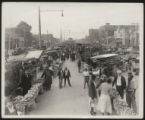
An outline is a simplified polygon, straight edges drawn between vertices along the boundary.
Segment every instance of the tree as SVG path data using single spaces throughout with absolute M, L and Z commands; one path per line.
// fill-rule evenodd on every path
M 23 21 L 21 21 L 17 26 L 17 33 L 19 36 L 24 37 L 24 40 L 25 44 L 24 42 L 25 46 L 26 47 L 31 46 L 33 37 L 32 36 L 31 29 L 32 27 L 25 22 Z

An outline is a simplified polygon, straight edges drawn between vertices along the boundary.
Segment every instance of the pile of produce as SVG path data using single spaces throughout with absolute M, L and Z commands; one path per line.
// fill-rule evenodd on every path
M 42 85 L 41 83 L 39 83 L 32 85 L 32 87 L 31 88 L 25 96 L 18 96 L 14 98 L 13 103 L 17 111 L 23 112 L 24 114 L 25 108 L 26 106 L 30 106 L 34 104 L 35 100 L 35 99 L 37 96 Z
M 15 107 L 16 111 L 18 111 L 24 113 L 26 104 L 24 103 L 23 102 L 23 96 L 17 96 L 16 98 L 15 96 L 13 103 Z
M 34 84 L 25 96 L 24 96 L 22 101 L 25 103 L 26 103 L 27 107 L 28 106 L 32 105 L 35 101 L 35 99 L 37 96 L 39 92 L 40 88 L 42 84 L 40 83 L 36 83 L 38 84 Z
M 114 100 L 114 104 L 117 114 L 127 116 L 128 115 L 133 116 L 131 115 L 135 115 L 138 114 L 134 112 L 133 109 L 129 108 L 126 102 L 122 100 L 120 100 L 122 99 L 118 97 Z

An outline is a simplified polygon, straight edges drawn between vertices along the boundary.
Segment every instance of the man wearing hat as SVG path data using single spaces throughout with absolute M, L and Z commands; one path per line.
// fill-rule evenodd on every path
M 83 73 L 84 77 L 84 90 L 86 86 L 86 83 L 88 86 L 89 79 L 89 75 L 90 77 L 88 69 L 86 67 Z
M 50 90 L 51 89 L 52 79 L 53 72 L 49 69 L 52 69 L 47 66 L 44 71 L 41 77 L 41 78 L 44 77 L 45 79 L 44 85 L 46 88 L 46 90 Z
M 126 100 L 128 104 L 128 105 L 131 109 L 131 106 L 136 114 L 137 111 L 136 102 L 135 97 L 136 87 L 137 89 L 136 82 L 135 75 L 132 75 L 134 74 L 130 71 L 129 73 L 128 71 L 128 80 L 127 93 Z M 136 72 L 133 73 L 136 74 Z
M 88 84 L 88 88 L 89 102 L 90 106 L 91 110 L 90 108 L 90 113 L 91 115 L 95 115 L 96 113 L 96 107 L 97 97 L 96 84 L 95 77 L 92 73 L 91 71 L 90 73 L 90 80 Z
M 25 95 L 31 87 L 32 84 L 31 83 L 32 76 L 30 75 L 30 71 L 26 70 L 25 71 L 25 72 L 22 76 L 21 82 L 19 86 L 23 89 L 23 95 Z
M 123 72 L 121 70 L 117 70 L 117 75 L 114 80 L 112 85 L 114 86 L 115 85 L 116 86 L 116 90 L 117 90 L 119 94 L 122 99 L 124 98 L 124 92 L 126 88 L 126 81 L 124 77 L 123 77 L 121 73 Z

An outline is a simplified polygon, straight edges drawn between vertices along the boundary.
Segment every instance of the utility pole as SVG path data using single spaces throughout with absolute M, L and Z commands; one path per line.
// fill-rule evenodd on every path
M 48 41 L 46 47 L 47 45 L 47 49 L 50 44 L 48 32 L 48 29 L 47 31 L 47 35 Z
M 62 29 L 60 29 L 60 41 L 62 42 L 63 41 L 62 36 Z
M 65 33 L 64 31 L 63 38 L 65 42 Z
M 9 52 L 8 52 L 10 55 L 10 52 L 11 46 L 10 48 L 11 44 L 11 39 L 9 34 L 9 43 L 8 50 Z
M 38 12 L 38 18 L 39 16 L 38 20 L 39 18 L 39 49 L 41 49 L 41 19 L 40 10 L 40 6 Z
M 106 33 L 107 43 L 107 47 L 108 45 L 108 30 Z
M 40 6 L 38 10 L 38 16 L 39 24 L 38 28 L 39 26 L 39 47 L 40 49 L 42 45 L 40 44 L 42 44 L 41 39 L 41 16 L 40 12 L 61 12 L 61 16 L 63 17 L 64 16 L 63 11 L 64 10 L 40 10 Z

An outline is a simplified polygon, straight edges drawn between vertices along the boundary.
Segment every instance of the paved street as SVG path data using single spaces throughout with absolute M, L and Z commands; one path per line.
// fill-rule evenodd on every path
M 37 107 L 29 114 L 32 115 L 69 115 L 89 115 L 89 110 L 87 89 L 83 89 L 83 78 L 82 74 L 78 73 L 77 64 L 74 62 L 66 61 L 65 65 L 63 66 L 67 66 L 70 69 L 71 75 L 72 76 L 71 81 L 72 87 L 69 87 L 68 84 L 65 88 L 59 89 L 59 85 L 58 78 L 57 78 L 53 80 L 52 89 L 51 91 L 46 92 L 45 91 L 43 95 L 40 95 L 39 99 L 39 103 L 37 103 Z

